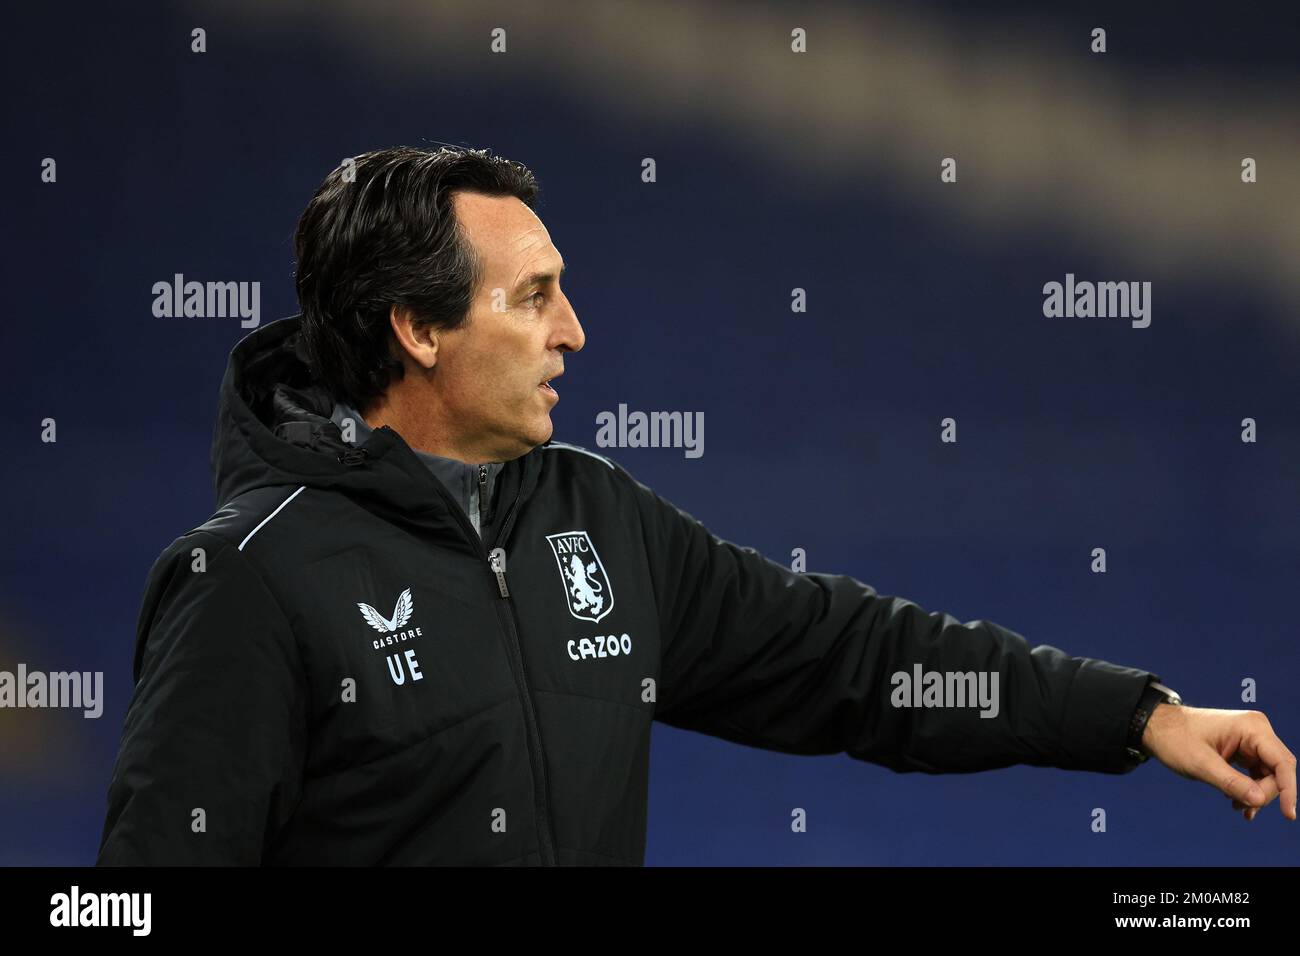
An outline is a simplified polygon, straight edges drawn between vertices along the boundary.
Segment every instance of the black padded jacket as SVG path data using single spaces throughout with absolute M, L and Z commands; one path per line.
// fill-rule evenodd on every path
M 333 399 L 310 381 L 293 317 L 261 327 L 234 347 L 224 380 L 212 452 L 219 511 L 166 548 L 149 573 L 137 630 L 133 691 L 111 780 L 98 864 L 643 864 L 652 719 L 760 748 L 798 754 L 845 754 L 899 771 L 972 772 L 1023 763 L 1121 774 L 1136 765 L 1124 745 L 1128 721 L 1151 673 L 1040 647 L 991 622 L 958 620 L 876 592 L 851 576 L 797 572 L 717 536 L 601 454 L 553 440 L 504 465 L 479 537 L 445 488 L 394 430 L 382 426 L 354 449 L 329 419 Z M 973 706 L 920 706 L 900 677 L 931 674 L 998 675 L 996 716 Z

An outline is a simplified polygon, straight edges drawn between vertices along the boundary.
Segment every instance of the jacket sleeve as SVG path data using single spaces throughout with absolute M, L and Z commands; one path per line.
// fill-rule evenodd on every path
M 135 683 L 108 792 L 108 809 L 96 865 L 256 865 L 299 798 L 305 753 L 307 689 L 294 637 L 273 595 L 235 547 L 207 532 L 194 532 L 173 543 L 156 562 L 150 575 L 138 625 L 134 669 Z M 203 548 L 206 567 L 199 571 L 192 550 Z
M 927 612 L 908 600 L 882 595 L 851 576 L 797 572 L 710 533 L 700 522 L 629 476 L 635 487 L 661 625 L 661 661 L 655 718 L 662 722 L 752 746 L 795 754 L 840 753 L 901 772 L 972 772 L 1020 764 L 1120 773 L 1136 767 L 1125 746 L 1128 723 L 1151 673 L 1067 654 L 1049 645 L 1031 647 L 1023 636 L 988 621 L 960 622 L 948 614 Z M 918 700 L 904 683 L 926 673 L 985 675 L 988 688 L 997 674 L 997 708 L 900 706 Z

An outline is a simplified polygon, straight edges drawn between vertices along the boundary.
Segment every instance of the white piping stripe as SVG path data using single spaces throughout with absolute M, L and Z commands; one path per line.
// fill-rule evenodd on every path
M 243 540 L 238 547 L 238 550 L 243 550 L 245 546 L 252 537 L 302 491 L 304 490 L 306 486 L 301 486 L 294 492 L 250 532 Z
M 543 448 L 565 448 L 597 459 L 603 462 L 612 469 L 616 466 L 606 457 L 577 446 L 561 442 L 554 441 Z

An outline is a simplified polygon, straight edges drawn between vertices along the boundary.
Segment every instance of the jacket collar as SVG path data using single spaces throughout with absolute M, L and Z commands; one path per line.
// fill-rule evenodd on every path
M 312 376 L 300 338 L 301 315 L 266 324 L 248 335 L 233 348 L 222 383 L 211 457 L 218 506 L 255 487 L 286 485 L 339 490 L 396 521 L 415 519 L 459 523 L 450 511 L 451 503 L 438 491 L 441 480 L 397 432 L 386 426 L 372 431 L 354 446 L 344 442 L 338 424 L 331 418 L 336 401 Z M 536 486 L 542 463 L 542 445 L 502 465 L 492 477 L 500 487 L 497 511 L 504 512 L 517 497 L 521 508 Z
M 471 463 L 412 448 L 416 456 L 446 487 L 468 515 L 475 510 L 476 496 L 481 493 L 491 509 L 497 478 L 503 466 L 502 462 Z M 336 400 L 330 418 L 342 431 L 345 421 L 352 422 L 355 438 L 353 445 L 363 445 L 374 431 L 358 410 Z

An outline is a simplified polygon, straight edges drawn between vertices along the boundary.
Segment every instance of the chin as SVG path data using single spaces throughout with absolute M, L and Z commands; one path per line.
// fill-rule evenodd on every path
M 547 415 L 544 420 L 535 427 L 528 430 L 525 434 L 525 439 L 528 443 L 530 448 L 543 444 L 551 438 L 553 433 L 553 424 Z

